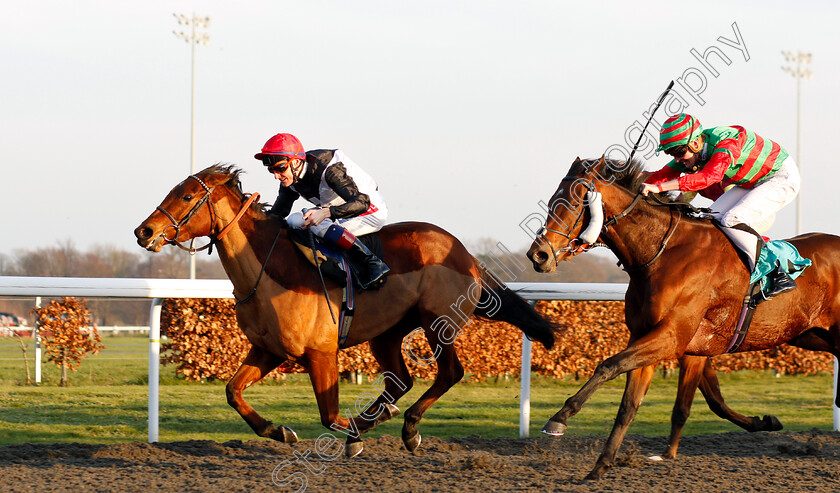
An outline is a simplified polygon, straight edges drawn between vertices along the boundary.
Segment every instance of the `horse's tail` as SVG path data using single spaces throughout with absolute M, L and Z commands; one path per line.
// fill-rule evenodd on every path
M 476 260 L 475 264 L 480 274 L 482 292 L 474 314 L 491 320 L 507 322 L 519 328 L 529 339 L 538 341 L 547 349 L 552 349 L 558 329 L 556 324 L 539 314 L 534 307 L 500 281 Z

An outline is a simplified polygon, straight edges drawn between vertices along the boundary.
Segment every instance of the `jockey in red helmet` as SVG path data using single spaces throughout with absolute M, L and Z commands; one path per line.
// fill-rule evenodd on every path
M 641 193 L 645 195 L 666 191 L 698 192 L 714 201 L 711 207 L 714 218 L 722 227 L 723 232 L 748 256 L 750 270 L 754 269 L 763 241 L 760 235 L 772 225 L 776 213 L 795 198 L 800 189 L 800 176 L 795 162 L 780 145 L 740 126 L 726 126 L 703 129 L 698 120 L 690 115 L 682 113 L 667 119 L 661 128 L 659 149 L 674 158 L 663 167 L 650 175 L 642 186 Z M 797 285 L 779 266 L 771 276 L 770 289 L 764 293 L 767 298 L 792 290 Z
M 310 229 L 314 234 L 343 249 L 359 264 L 366 266 L 366 272 L 361 272 L 359 281 L 363 288 L 378 287 L 381 280 L 391 269 L 355 237 L 375 232 L 382 228 L 387 218 L 387 207 L 375 181 L 363 170 L 338 149 L 305 151 L 299 140 L 293 134 L 279 133 L 269 139 L 255 156 L 281 184 L 277 198 L 270 212 L 272 216 L 284 218 L 290 227 L 298 229 Z M 289 215 L 293 204 L 300 196 L 317 206 Z

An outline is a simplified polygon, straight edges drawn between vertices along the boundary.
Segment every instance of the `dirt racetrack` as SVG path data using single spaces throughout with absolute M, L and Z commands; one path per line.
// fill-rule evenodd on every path
M 422 455 L 415 456 L 405 451 L 399 438 L 387 436 L 365 440 L 366 452 L 352 460 L 340 455 L 342 445 L 326 433 L 323 440 L 304 440 L 292 446 L 266 440 L 224 442 L 194 441 L 151 444 L 140 442 L 110 445 L 88 444 L 26 444 L 0 447 L 0 491 L 200 491 L 204 492 L 299 491 L 383 491 L 406 492 L 439 491 L 642 491 L 646 492 L 701 491 L 840 491 L 840 433 L 815 430 L 795 433 L 733 433 L 684 437 L 676 460 L 653 462 L 646 457 L 663 452 L 665 437 L 628 436 L 620 452 L 618 463 L 600 482 L 583 481 L 604 442 L 604 437 L 539 437 L 527 439 L 466 437 L 447 440 L 431 437 L 422 440 Z

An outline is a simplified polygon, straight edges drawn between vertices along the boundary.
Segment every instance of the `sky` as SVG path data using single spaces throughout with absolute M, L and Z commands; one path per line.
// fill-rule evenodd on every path
M 132 231 L 190 171 L 191 47 L 172 33 L 183 30 L 172 13 L 210 16 L 210 46 L 196 46 L 195 109 L 195 170 L 220 162 L 244 168 L 243 189 L 273 203 L 279 185 L 252 156 L 277 132 L 294 133 L 307 149 L 339 148 L 376 179 L 389 205 L 389 222 L 412 220 L 437 223 L 469 245 L 492 238 L 513 251 L 526 248 L 532 239 L 520 225 L 551 195 L 575 158 L 596 157 L 625 143 L 625 131 L 646 121 L 650 106 L 671 80 L 677 81 L 673 95 L 654 117 L 659 123 L 682 106 L 706 127 L 739 124 L 780 143 L 798 160 L 803 174 L 801 230 L 840 234 L 840 205 L 836 199 L 839 173 L 830 142 L 836 142 L 840 79 L 840 3 L 832 1 L 762 2 L 709 1 L 676 6 L 673 2 L 438 0 L 419 2 L 369 1 L 159 1 L 131 2 L 33 0 L 14 3 L 0 18 L 0 155 L 4 184 L 0 199 L 0 254 L 70 243 L 83 250 L 107 246 L 139 251 Z M 800 81 L 801 140 L 797 150 L 797 82 L 780 68 L 787 65 L 781 50 L 811 52 L 813 79 Z M 781 210 L 768 236 L 782 238 L 796 234 L 796 203 Z M 668 160 L 643 145 L 638 153 L 656 170 Z

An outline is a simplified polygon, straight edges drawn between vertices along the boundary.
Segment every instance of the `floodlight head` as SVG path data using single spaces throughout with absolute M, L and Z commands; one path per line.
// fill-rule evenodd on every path
M 184 25 L 189 26 L 191 22 L 189 17 L 183 14 L 179 14 L 173 13 L 173 15 L 176 19 L 178 21 L 179 25 Z

